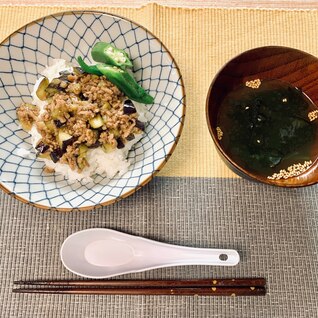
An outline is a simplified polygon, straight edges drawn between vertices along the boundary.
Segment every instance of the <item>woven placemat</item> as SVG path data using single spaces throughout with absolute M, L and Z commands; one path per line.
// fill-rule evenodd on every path
M 23 204 L 4 194 L 0 194 L 0 300 L 0 317 L 47 318 L 55 317 L 129 318 L 223 317 L 288 318 L 317 317 L 318 308 L 317 286 L 318 276 L 318 207 L 316 196 L 317 187 L 289 190 L 260 185 L 240 179 L 182 178 L 158 177 L 134 195 L 114 205 L 89 212 L 64 213 L 43 211 Z M 156 279 L 182 279 L 225 277 L 266 277 L 268 292 L 265 297 L 236 297 L 138 296 L 88 296 L 56 295 L 18 295 L 11 292 L 13 280 L 76 278 L 62 266 L 59 256 L 59 249 L 64 239 L 73 232 L 92 227 L 105 227 L 169 243 L 197 247 L 235 248 L 241 256 L 241 262 L 236 267 L 189 266 L 153 270 L 148 272 L 126 275 L 119 278 Z
M 215 150 L 206 124 L 205 113 L 205 100 L 210 83 L 217 72 L 227 61 L 243 51 L 256 47 L 268 45 L 280 45 L 298 48 L 306 51 L 314 55 L 318 55 L 317 35 L 318 31 L 318 11 L 251 10 L 215 9 L 190 9 L 163 7 L 153 4 L 137 9 L 129 8 L 93 8 L 127 17 L 146 27 L 162 40 L 171 52 L 179 66 L 185 82 L 187 99 L 187 110 L 185 127 L 179 144 L 172 158 L 160 173 L 161 176 L 192 176 L 215 177 L 236 177 L 219 159 Z M 4 38 L 19 27 L 37 18 L 57 12 L 64 11 L 65 7 L 0 7 L 0 18 L 1 24 L 0 39 Z M 70 10 L 77 8 L 66 8 Z

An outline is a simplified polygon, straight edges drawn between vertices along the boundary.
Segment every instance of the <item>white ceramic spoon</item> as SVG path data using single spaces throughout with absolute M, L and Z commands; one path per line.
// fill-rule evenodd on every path
M 81 276 L 91 278 L 105 278 L 128 273 L 139 272 L 157 268 L 184 265 L 208 265 L 231 266 L 237 265 L 240 259 L 239 255 L 236 250 L 224 249 L 192 248 L 162 243 L 144 238 L 123 233 L 114 230 L 99 228 L 94 228 L 77 232 L 69 236 L 64 242 L 61 248 L 61 258 L 64 266 L 70 271 Z

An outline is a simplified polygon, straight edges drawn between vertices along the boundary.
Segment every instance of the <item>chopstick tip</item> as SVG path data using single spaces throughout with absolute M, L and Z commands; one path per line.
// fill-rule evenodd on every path
M 21 285 L 27 283 L 24 281 L 19 280 L 17 281 L 13 281 L 13 284 L 16 285 Z
M 39 285 L 43 284 L 43 281 L 38 280 L 30 281 L 16 280 L 18 281 L 13 281 L 13 284 L 16 285 Z
M 20 291 L 20 289 L 12 289 L 12 292 L 15 293 L 19 293 Z

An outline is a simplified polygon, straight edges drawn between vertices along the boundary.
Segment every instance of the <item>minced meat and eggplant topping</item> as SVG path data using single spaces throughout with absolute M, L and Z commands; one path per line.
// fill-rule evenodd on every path
M 145 127 L 144 123 L 138 120 L 138 115 L 133 101 L 151 105 L 154 100 L 135 80 L 126 69 L 132 67 L 132 62 L 125 51 L 118 49 L 107 43 L 99 42 L 92 48 L 92 56 L 95 61 L 101 63 L 94 65 L 87 65 L 82 58 L 77 58 L 81 67 L 74 67 L 72 72 L 65 71 L 60 73 L 60 77 L 54 79 L 50 82 L 46 77 L 41 81 L 36 92 L 38 99 L 48 102 L 41 112 L 38 106 L 27 103 L 21 104 L 17 111 L 17 115 L 23 129 L 29 132 L 34 125 L 41 137 L 36 147 L 38 157 L 69 165 L 71 169 L 80 172 L 88 165 L 86 156 L 89 149 L 100 147 L 107 153 L 117 149 L 124 148 L 126 143 L 134 139 L 136 134 L 142 133 Z

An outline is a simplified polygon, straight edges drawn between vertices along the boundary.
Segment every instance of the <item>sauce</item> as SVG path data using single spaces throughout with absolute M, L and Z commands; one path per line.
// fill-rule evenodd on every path
M 293 167 L 297 167 L 297 173 L 284 174 L 284 178 L 300 174 L 310 166 L 313 161 L 318 157 L 318 109 L 308 97 L 299 89 L 279 80 L 268 80 L 260 81 L 251 81 L 252 85 L 241 85 L 227 95 L 221 105 L 218 118 L 217 131 L 221 146 L 229 156 L 243 168 L 262 177 L 271 178 L 279 178 L 277 174 L 282 170 L 293 172 Z

